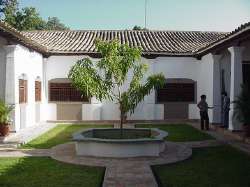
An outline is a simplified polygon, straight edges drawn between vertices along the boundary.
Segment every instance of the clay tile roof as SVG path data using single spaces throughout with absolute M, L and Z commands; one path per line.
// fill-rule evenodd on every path
M 56 54 L 71 54 L 79 53 L 81 54 L 96 53 L 96 49 L 94 43 L 97 38 L 102 40 L 109 41 L 114 39 L 118 39 L 122 44 L 126 43 L 130 46 L 137 47 L 141 47 L 143 50 L 143 54 L 151 54 L 174 55 L 192 55 L 200 49 L 205 47 L 212 43 L 225 37 L 228 33 L 218 32 L 211 32 L 189 31 L 143 31 L 121 30 L 82 30 L 74 31 L 69 30 L 65 31 L 38 31 L 22 32 L 22 34 L 34 41 L 48 48 L 49 52 Z
M 242 25 L 235 30 L 229 33 L 223 32 L 212 32 L 190 31 L 143 31 L 121 30 L 81 30 L 75 31 L 71 30 L 63 31 L 32 31 L 20 32 L 15 29 L 4 22 L 0 21 L 0 34 L 9 38 L 14 41 L 44 54 L 48 56 L 56 54 L 60 55 L 69 54 L 96 54 L 97 52 L 94 43 L 97 38 L 105 41 L 109 41 L 115 39 L 119 40 L 123 44 L 127 44 L 134 47 L 141 47 L 143 50 L 143 54 L 148 55 L 179 56 L 187 56 L 200 57 L 218 48 L 222 47 L 226 44 L 229 46 L 232 41 L 239 38 L 246 38 L 250 33 L 250 22 Z
M 250 33 L 250 22 L 246 23 L 241 25 L 233 31 L 231 32 L 230 32 L 219 39 L 210 43 L 210 44 L 201 48 L 196 52 L 196 56 L 203 56 L 201 55 L 206 54 L 215 49 L 221 46 L 224 46 L 225 48 L 225 43 L 232 41 L 241 36 L 246 36 L 248 37 Z
M 2 21 L 0 21 L 0 31 L 1 35 L 6 36 L 12 40 L 25 46 L 33 49 L 39 52 L 43 53 L 47 53 L 48 51 L 47 47 L 27 37 L 21 32 L 12 27 L 6 23 Z

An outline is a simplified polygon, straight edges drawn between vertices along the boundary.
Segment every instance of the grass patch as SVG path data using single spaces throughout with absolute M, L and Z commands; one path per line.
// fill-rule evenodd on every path
M 19 147 L 22 148 L 27 148 L 31 149 L 34 148 L 39 149 L 43 149 L 50 148 L 59 144 L 62 144 L 71 141 L 73 133 L 85 128 L 100 128 L 113 127 L 113 125 L 65 125 L 59 124 L 54 128 L 45 133 L 33 140 Z
M 105 170 L 105 168 L 99 167 L 92 167 L 80 166 L 62 163 L 47 157 L 25 157 L 21 158 L 0 158 L 0 186 L 3 187 L 66 187 L 96 187 L 101 186 Z
M 164 131 L 168 132 L 169 135 L 165 138 L 166 140 L 171 141 L 179 142 L 192 141 L 200 141 L 205 140 L 214 139 L 214 138 L 207 134 L 198 130 L 191 126 L 186 124 L 162 124 L 158 125 L 150 124 L 137 124 L 136 127 L 139 128 L 158 128 Z
M 194 149 L 193 154 L 191 159 L 178 163 L 170 165 L 166 165 L 154 166 L 152 168 L 159 182 L 159 185 L 165 187 L 216 187 L 214 186 L 223 187 L 250 187 L 250 156 L 229 146 L 220 146 L 218 147 L 202 148 L 198 149 Z

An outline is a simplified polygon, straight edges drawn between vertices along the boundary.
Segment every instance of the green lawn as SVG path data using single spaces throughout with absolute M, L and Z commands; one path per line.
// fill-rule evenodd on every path
M 215 147 L 196 149 L 193 150 L 193 154 L 191 159 L 178 163 L 170 165 L 152 166 L 153 170 L 159 182 L 160 186 L 167 187 L 250 187 L 250 156 L 233 148 L 229 146 L 218 146 L 220 147 Z
M 99 167 L 92 167 L 80 166 L 62 163 L 47 157 L 26 157 L 22 158 L 0 158 L 0 186 L 3 187 L 76 187 L 97 187 L 101 186 L 105 170 L 105 168 Z
M 30 148 L 43 149 L 50 148 L 59 144 L 63 144 L 63 143 L 71 141 L 72 137 L 72 133 L 76 132 L 84 128 L 96 128 L 113 127 L 113 125 L 65 125 L 59 124 L 54 128 L 42 135 L 33 140 L 28 143 L 21 146 L 19 147 L 22 148 Z
M 148 124 L 139 124 L 135 126 L 141 128 L 158 128 L 162 130 L 166 131 L 170 134 L 166 137 L 166 140 L 178 142 L 193 141 L 199 141 L 204 140 L 213 139 L 211 136 L 198 130 L 191 126 L 186 124 L 162 124 L 158 125 Z

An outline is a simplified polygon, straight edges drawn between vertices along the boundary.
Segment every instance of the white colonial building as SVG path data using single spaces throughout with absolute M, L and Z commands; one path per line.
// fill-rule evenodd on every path
M 149 64 L 149 74 L 162 72 L 166 78 L 166 85 L 163 89 L 154 91 L 138 106 L 133 115 L 129 116 L 129 120 L 150 120 L 181 119 L 199 119 L 199 112 L 196 105 L 200 95 L 206 94 L 208 105 L 216 107 L 209 112 L 210 122 L 221 123 L 221 92 L 226 91 L 230 96 L 232 102 L 240 91 L 240 85 L 244 82 L 250 84 L 250 22 L 229 33 L 190 31 L 132 31 L 128 30 L 116 31 L 42 31 L 20 32 L 0 21 L 0 96 L 6 103 L 14 105 L 12 131 L 18 131 L 29 126 L 36 125 L 44 121 L 66 121 L 73 120 L 77 121 L 118 120 L 119 116 L 118 108 L 115 104 L 108 102 L 100 102 L 93 98 L 82 98 L 80 93 L 72 87 L 67 77 L 70 68 L 77 60 L 87 57 L 97 61 L 100 57 L 95 48 L 94 42 L 97 38 L 108 41 L 116 38 L 122 43 L 126 43 L 132 46 L 140 46 L 143 50 L 142 62 Z M 229 130 L 240 130 L 242 126 L 232 119 L 233 107 L 231 105 Z

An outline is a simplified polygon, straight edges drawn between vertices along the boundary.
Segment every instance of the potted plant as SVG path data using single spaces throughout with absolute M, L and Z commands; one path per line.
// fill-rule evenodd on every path
M 242 85 L 242 89 L 240 94 L 234 102 L 235 104 L 234 117 L 243 124 L 243 131 L 245 132 L 245 136 L 248 137 L 250 137 L 250 91 L 248 86 L 246 85 Z
M 4 104 L 6 103 L 0 100 L 0 135 L 3 136 L 7 136 L 9 134 L 10 128 L 10 117 L 9 119 L 10 114 L 13 109 L 13 106 L 8 105 Z

